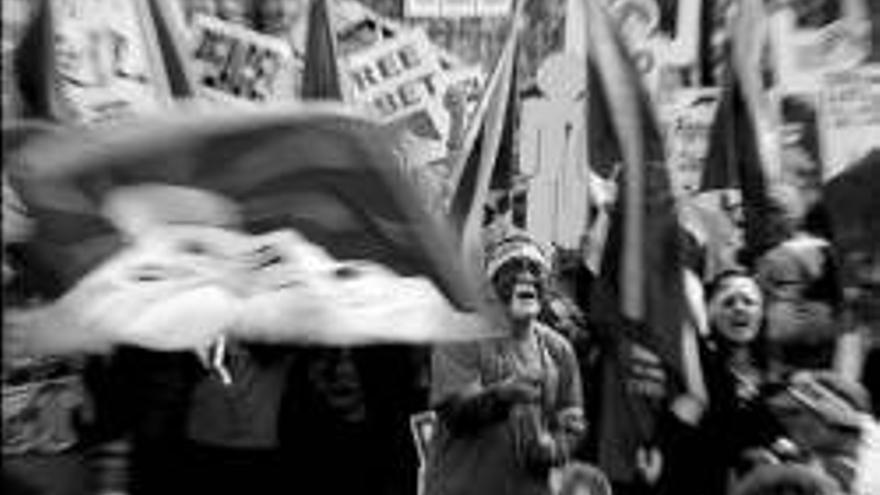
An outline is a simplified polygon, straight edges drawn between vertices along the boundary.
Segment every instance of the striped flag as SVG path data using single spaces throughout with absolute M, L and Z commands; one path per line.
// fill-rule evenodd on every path
M 305 58 L 305 64 L 302 76 L 301 95 L 302 99 L 317 99 L 344 100 L 344 94 L 341 76 L 337 62 L 336 36 L 332 22 L 333 18 L 329 9 L 328 0 L 311 0 L 308 17 L 308 22 Z
M 460 236 L 461 250 L 465 264 L 476 273 L 482 272 L 482 232 L 485 221 L 485 209 L 490 189 L 509 188 L 512 175 L 513 165 L 514 128 L 516 115 L 517 91 L 516 77 L 519 39 L 522 19 L 522 2 L 517 2 L 508 39 L 488 83 L 465 136 L 463 145 L 452 158 L 453 192 L 449 209 L 449 215 L 454 229 Z
M 127 260 L 139 260 L 139 235 L 149 249 L 149 233 L 184 224 L 194 229 L 220 226 L 226 240 L 201 237 L 193 242 L 211 244 L 213 248 L 197 250 L 210 258 L 214 249 L 238 251 L 236 269 L 223 276 L 213 269 L 225 266 L 225 255 L 206 265 L 226 298 L 240 301 L 222 311 L 248 311 L 248 321 L 273 320 L 235 330 L 266 329 L 240 338 L 317 342 L 330 346 L 388 342 L 422 343 L 479 336 L 483 325 L 477 314 L 483 307 L 475 281 L 461 268 L 451 234 L 429 213 L 397 166 L 380 127 L 341 108 L 298 104 L 291 107 L 191 115 L 183 113 L 125 123 L 98 125 L 89 129 L 70 129 L 21 150 L 9 177 L 33 215 L 36 226 L 29 247 L 60 280 L 67 295 L 104 273 L 113 279 Z M 140 284 L 157 278 L 125 278 L 122 284 L 104 284 L 120 296 L 146 294 L 131 283 L 150 291 L 179 286 L 190 271 L 170 270 L 154 289 Z M 172 345 L 175 330 L 150 332 L 148 346 Z M 163 293 L 130 302 L 148 306 L 174 303 L 176 295 Z M 323 323 L 307 324 L 283 314 L 303 308 L 306 301 L 315 306 L 300 316 L 320 317 Z M 431 312 L 413 310 L 427 305 L 467 325 L 431 318 Z M 387 289 L 395 284 L 410 287 L 412 298 L 404 302 Z M 280 295 L 310 290 L 339 292 L 322 296 L 289 298 Z M 317 276 L 312 283 L 277 284 L 280 276 L 311 280 L 312 273 Z M 171 257 L 162 256 L 159 265 L 179 263 Z M 201 335 L 177 334 L 188 343 Z M 249 253 L 265 262 L 247 264 Z M 377 291 L 362 290 L 370 280 Z M 249 311 L 264 303 L 267 311 Z M 181 331 L 195 326 L 173 325 Z M 298 325 L 305 334 L 296 335 Z
M 599 1 L 585 0 L 588 48 L 589 120 L 591 165 L 603 175 L 617 179 L 617 199 L 611 207 L 609 229 L 599 272 L 592 288 L 589 315 L 607 344 L 602 374 L 598 434 L 599 464 L 615 482 L 631 482 L 646 475 L 638 469 L 637 458 L 650 459 L 641 449 L 651 446 L 657 439 L 656 420 L 661 412 L 670 387 L 682 380 L 685 373 L 681 353 L 686 311 L 680 243 L 681 231 L 666 167 L 662 141 L 649 99 L 608 13 Z

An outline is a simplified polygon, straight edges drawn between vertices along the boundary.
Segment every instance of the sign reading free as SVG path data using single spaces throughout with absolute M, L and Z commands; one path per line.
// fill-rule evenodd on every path
M 433 113 L 440 104 L 445 84 L 442 69 L 434 49 L 424 32 L 416 30 L 400 34 L 361 51 L 352 54 L 347 61 L 347 71 L 353 87 L 354 99 L 368 105 L 383 121 L 392 121 L 423 110 Z

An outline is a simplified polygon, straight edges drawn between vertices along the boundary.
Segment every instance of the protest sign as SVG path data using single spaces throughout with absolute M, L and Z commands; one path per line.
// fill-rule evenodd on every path
M 776 58 L 775 63 L 781 89 L 787 93 L 803 93 L 813 91 L 822 84 L 822 77 L 826 73 L 855 67 L 869 55 L 871 46 L 870 41 L 870 20 L 855 13 L 844 16 L 832 22 L 817 28 L 801 28 L 796 25 L 796 13 L 789 7 L 776 12 L 770 19 L 770 34 Z
M 674 194 L 678 197 L 695 193 L 699 187 L 708 147 L 708 137 L 715 118 L 720 94 L 718 88 L 689 88 L 679 90 L 673 93 L 671 101 L 660 108 L 660 115 L 666 143 L 668 159 L 668 166 Z
M 880 146 L 880 64 L 868 64 L 855 69 L 827 74 L 824 80 L 820 100 L 820 128 L 824 169 L 823 180 L 828 181 L 863 156 L 873 148 Z
M 470 118 L 476 109 L 486 81 L 486 75 L 484 70 L 478 65 L 471 66 L 463 66 L 451 68 L 446 71 L 446 78 L 447 86 L 446 93 L 453 91 L 459 92 L 465 98 L 465 123 L 470 121 Z
M 423 31 L 414 30 L 383 41 L 367 49 L 351 54 L 347 61 L 347 72 L 352 83 L 355 99 L 366 104 L 380 119 L 388 122 L 413 114 L 421 110 L 429 110 L 438 103 L 442 91 L 440 79 L 442 72 L 436 53 Z
M 440 6 L 443 0 L 405 0 L 404 5 L 404 12 L 407 17 L 438 17 L 440 14 Z
M 676 80 L 680 68 L 697 64 L 702 3 L 698 0 L 676 0 L 672 2 L 661 2 L 657 0 L 606 0 L 611 8 L 611 12 L 619 28 L 624 43 L 630 52 L 637 70 L 642 75 L 646 88 L 654 99 L 661 99 L 664 92 L 679 85 Z
M 262 34 L 240 25 L 203 15 L 197 15 L 193 21 L 192 57 L 198 81 L 206 94 L 213 99 L 244 104 L 259 104 L 291 96 L 293 91 L 292 70 L 294 63 L 289 45 L 279 38 Z
M 439 3 L 440 10 L 437 16 L 440 17 L 449 17 L 453 18 L 474 16 L 476 0 L 441 0 Z
M 58 87 L 75 112 L 79 121 L 89 123 L 135 114 L 156 113 L 168 108 L 171 100 L 166 76 L 148 6 L 141 0 L 122 2 L 110 0 L 53 0 L 50 5 L 54 26 L 55 54 L 58 71 Z

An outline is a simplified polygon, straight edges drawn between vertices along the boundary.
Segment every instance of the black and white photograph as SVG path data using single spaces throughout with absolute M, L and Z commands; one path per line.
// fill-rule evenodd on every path
M 22 495 L 880 495 L 880 0 L 0 0 L 0 95 L 2 99 L 2 493 Z

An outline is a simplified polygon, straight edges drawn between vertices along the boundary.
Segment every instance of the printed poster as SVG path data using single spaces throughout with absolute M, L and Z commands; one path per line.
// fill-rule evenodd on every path
M 55 46 L 60 90 L 76 112 L 81 123 L 92 123 L 130 115 L 156 113 L 167 109 L 171 99 L 166 76 L 148 6 L 141 0 L 124 1 L 112 0 L 53 0 L 50 5 L 55 23 Z
M 295 89 L 290 70 L 294 63 L 290 46 L 280 38 L 263 34 L 240 25 L 204 15 L 197 15 L 193 21 L 192 59 L 197 80 L 209 98 L 227 103 L 250 105 L 262 104 L 290 97 Z
M 867 64 L 855 69 L 827 74 L 822 87 L 820 106 L 820 123 L 824 166 L 823 179 L 828 181 L 867 153 L 870 149 L 880 147 L 880 64 Z
M 671 102 L 661 107 L 660 114 L 667 150 L 669 173 L 675 197 L 689 196 L 697 192 L 700 184 L 709 142 L 709 136 L 716 114 L 720 96 L 719 88 L 690 88 L 676 91 L 673 95 Z

